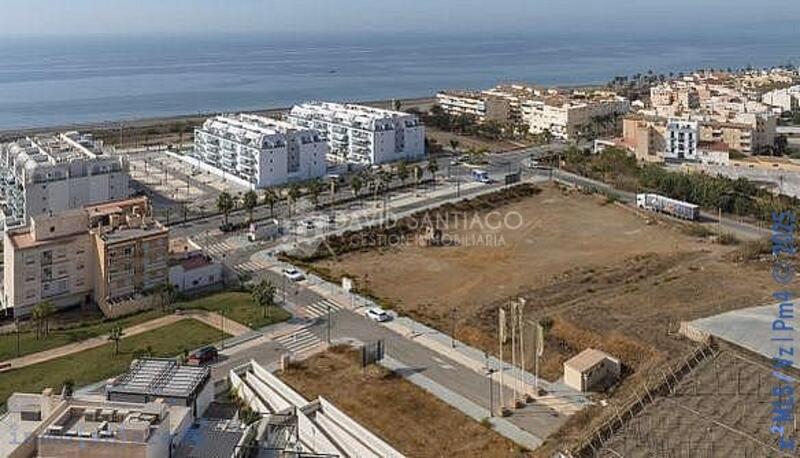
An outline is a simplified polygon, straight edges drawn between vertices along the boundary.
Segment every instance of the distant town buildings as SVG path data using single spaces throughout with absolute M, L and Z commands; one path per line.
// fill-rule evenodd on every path
M 239 114 L 219 116 L 207 120 L 201 128 L 195 130 L 195 149 L 190 155 L 198 166 L 252 189 L 283 185 L 290 182 L 314 179 L 325 176 L 328 146 L 319 131 L 255 115 Z
M 454 116 L 467 115 L 474 117 L 477 122 L 482 123 L 492 121 L 504 124 L 523 125 L 530 133 L 538 135 L 548 133 L 554 138 L 568 140 L 584 135 L 605 133 L 619 128 L 618 118 L 631 110 L 629 101 L 611 92 L 601 91 L 569 91 L 552 88 L 548 89 L 524 85 L 502 85 L 480 92 L 454 91 L 444 91 L 437 94 L 437 104 L 447 113 Z
M 574 139 L 582 135 L 593 134 L 594 136 L 616 130 L 619 116 L 627 113 L 630 109 L 630 104 L 628 100 L 611 93 L 594 92 L 589 94 L 583 93 L 573 93 L 567 96 L 561 95 L 526 100 L 522 104 L 523 121 L 529 126 L 529 131 L 533 134 L 541 134 L 547 132 L 555 138 L 566 140 Z
M 101 142 L 88 135 L 75 132 L 54 135 L 24 138 L 12 143 L 0 145 L 0 196 L 2 200 L 6 227 L 17 227 L 25 225 L 32 216 L 50 213 L 56 214 L 64 210 L 75 209 L 90 204 L 129 197 L 130 189 L 127 163 L 123 157 L 110 155 Z
M 794 86 L 784 89 L 777 89 L 766 93 L 762 95 L 761 101 L 775 109 L 776 114 L 780 115 L 787 112 L 797 112 L 800 108 L 800 86 Z
M 416 115 L 358 105 L 321 102 L 310 102 L 293 107 L 288 117 L 288 121 L 299 128 L 318 130 L 329 145 L 334 160 L 378 164 L 400 161 L 414 161 L 425 157 L 425 129 Z
M 130 307 L 142 296 L 157 289 L 167 281 L 168 230 L 152 218 L 150 206 L 145 197 L 108 202 L 59 213 L 33 216 L 28 226 L 7 231 L 4 237 L 4 269 L 2 307 L 6 312 L 12 310 L 16 317 L 29 316 L 36 305 L 49 300 L 57 309 L 88 303 L 96 303 L 107 316 L 116 316 Z

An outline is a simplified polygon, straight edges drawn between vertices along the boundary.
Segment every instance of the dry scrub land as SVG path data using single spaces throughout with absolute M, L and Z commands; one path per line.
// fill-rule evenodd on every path
M 548 185 L 537 195 L 497 208 L 502 212 L 519 212 L 525 224 L 518 229 L 458 228 L 444 232 L 449 236 L 469 241 L 480 235 L 486 240 L 499 240 L 501 246 L 474 246 L 462 245 L 431 247 L 412 244 L 391 248 L 376 248 L 316 262 L 318 269 L 335 277 L 346 275 L 356 279 L 360 287 L 407 315 L 443 331 L 451 332 L 451 310 L 457 309 L 457 337 L 484 350 L 496 352 L 497 308 L 512 298 L 522 296 L 528 298 L 527 315 L 531 319 L 550 318 L 554 324 L 547 338 L 542 373 L 550 381 L 560 377 L 564 361 L 587 347 L 601 348 L 621 358 L 630 376 L 616 397 L 627 395 L 628 389 L 668 361 L 691 349 L 691 343 L 676 335 L 679 322 L 768 302 L 772 284 L 766 266 L 758 262 L 737 262 L 738 247 L 720 245 L 692 235 L 696 231 L 686 224 L 638 213 L 635 209 L 607 202 L 606 198 Z M 583 422 L 593 414 L 590 410 L 572 421 Z
M 372 366 L 364 370 L 360 368 L 358 352 L 347 347 L 333 347 L 330 351 L 316 356 L 278 375 L 309 400 L 321 396 L 331 401 L 363 425 L 409 457 L 510 457 L 516 455 L 516 446 L 493 431 L 446 404 L 427 392 L 397 375 L 379 366 Z

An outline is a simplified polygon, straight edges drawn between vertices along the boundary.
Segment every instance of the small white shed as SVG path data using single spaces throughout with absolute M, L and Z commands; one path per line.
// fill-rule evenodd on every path
M 621 372 L 621 364 L 619 360 L 602 351 L 589 348 L 570 359 L 564 363 L 564 381 L 566 385 L 576 390 L 583 392 L 589 391 L 600 386 L 609 386 L 614 383 L 619 379 Z

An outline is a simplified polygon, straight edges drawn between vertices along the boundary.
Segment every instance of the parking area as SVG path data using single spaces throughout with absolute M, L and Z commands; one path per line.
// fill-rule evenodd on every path
M 196 168 L 169 155 L 165 152 L 155 152 L 151 151 L 127 155 L 134 191 L 143 193 L 151 197 L 157 217 L 165 218 L 183 216 L 184 207 L 189 217 L 215 211 L 217 197 L 222 191 L 226 191 L 235 197 L 244 194 L 248 189 L 207 171 Z

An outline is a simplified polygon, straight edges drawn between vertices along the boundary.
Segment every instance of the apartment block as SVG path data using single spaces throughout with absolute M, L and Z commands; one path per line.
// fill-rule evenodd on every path
M 322 102 L 310 102 L 293 107 L 288 117 L 288 121 L 299 128 L 318 130 L 329 145 L 331 154 L 339 161 L 378 164 L 400 161 L 413 161 L 425 157 L 425 129 L 416 115 L 400 112 L 380 109 L 359 105 Z
M 145 295 L 166 282 L 168 270 L 168 230 L 153 219 L 147 198 L 141 197 L 96 205 L 60 213 L 34 216 L 28 226 L 8 230 L 4 236 L 4 270 L 2 304 L 1 308 L 19 317 L 29 316 L 36 304 L 48 300 L 58 309 L 95 302 L 106 315 L 114 315 L 114 308 L 117 303 L 133 300 Z
M 106 314 L 113 314 L 112 310 L 117 303 L 129 301 L 141 295 L 154 291 L 165 284 L 168 278 L 169 244 L 169 230 L 152 218 L 149 202 L 144 197 L 122 201 L 112 202 L 86 207 L 90 230 L 93 240 L 95 258 L 94 281 L 94 300 Z
M 697 150 L 699 138 L 699 127 L 698 122 L 678 119 L 670 119 L 667 124 L 666 146 L 663 154 L 664 160 L 682 161 L 687 160 L 692 161 L 697 160 Z
M 555 96 L 529 100 L 522 103 L 523 119 L 528 123 L 531 134 L 540 134 L 544 132 L 550 132 L 554 137 L 566 140 L 575 138 L 582 135 L 597 134 L 612 131 L 617 127 L 618 117 L 627 113 L 630 109 L 630 102 L 622 97 L 613 96 L 598 98 L 577 98 L 561 96 Z
M 6 227 L 23 227 L 32 216 L 45 214 L 49 212 L 57 213 L 70 209 L 77 209 L 88 204 L 125 198 L 130 195 L 130 181 L 127 162 L 123 157 L 111 155 L 101 142 L 88 135 L 75 132 L 70 132 L 55 135 L 23 138 L 12 143 L 0 145 L 0 199 L 5 200 L 4 213 Z
M 635 115 L 623 119 L 623 133 L 622 142 L 633 154 L 637 160 L 648 162 L 663 162 L 662 154 L 666 147 L 666 119 L 655 117 L 650 117 Z
M 498 96 L 490 95 L 480 92 L 458 91 L 444 91 L 438 93 L 436 97 L 438 105 L 447 113 L 454 116 L 463 115 L 474 117 L 478 122 L 495 121 L 501 123 L 507 123 L 511 118 L 511 108 L 508 100 Z
M 326 157 L 329 151 L 328 145 L 318 130 L 255 115 L 239 114 L 213 117 L 207 120 L 202 127 L 195 130 L 195 147 L 188 160 L 205 169 L 252 189 L 283 185 L 287 183 L 323 177 L 326 172 Z

